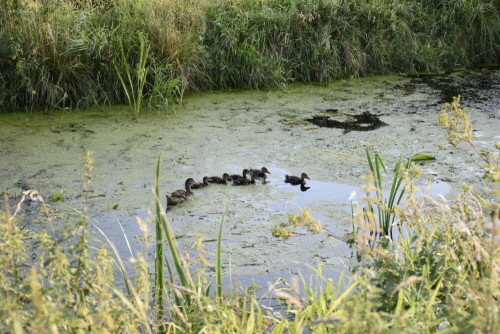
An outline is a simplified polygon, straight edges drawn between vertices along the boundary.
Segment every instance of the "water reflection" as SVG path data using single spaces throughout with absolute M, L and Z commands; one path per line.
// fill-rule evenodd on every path
M 303 193 L 304 192 L 311 188 L 312 187 L 308 187 L 304 185 L 306 184 L 302 184 L 300 185 L 300 189 Z

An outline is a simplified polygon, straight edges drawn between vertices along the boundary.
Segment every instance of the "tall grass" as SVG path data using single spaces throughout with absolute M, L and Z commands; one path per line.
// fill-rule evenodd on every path
M 411 159 L 403 166 L 400 158 L 393 170 L 394 175 L 392 181 L 388 198 L 386 198 L 383 189 L 383 183 L 382 170 L 387 176 L 388 172 L 379 154 L 375 153 L 373 160 L 368 150 L 365 150 L 370 171 L 371 180 L 373 180 L 374 186 L 373 190 L 375 193 L 374 201 L 368 201 L 368 212 L 369 210 L 368 220 L 373 222 L 373 216 L 375 211 L 374 206 L 376 206 L 377 214 L 377 219 L 373 225 L 377 227 L 372 230 L 375 233 L 379 232 L 383 235 L 390 236 L 392 240 L 392 229 L 395 218 L 395 209 L 401 202 L 406 188 L 403 184 L 404 180 L 403 171 L 410 169 Z M 368 196 L 372 189 L 368 187 Z
M 202 89 L 243 88 L 285 85 L 290 82 L 326 81 L 331 79 L 387 73 L 412 73 L 422 71 L 441 71 L 455 67 L 499 62 L 500 24 L 499 7 L 486 0 L 435 1 L 421 0 L 341 0 L 337 1 L 279 0 L 231 0 L 227 1 L 135 0 L 70 1 L 52 0 L 8 0 L 0 2 L 0 106 L 1 110 L 45 108 L 87 108 L 106 104 L 131 103 L 136 106 L 130 93 L 130 81 L 143 85 L 144 101 L 148 106 L 163 108 L 172 102 L 182 101 L 183 92 Z M 143 67 L 148 69 L 147 74 L 126 67 L 144 62 Z M 142 43 L 150 48 L 149 56 L 145 58 Z M 128 86 L 123 90 L 123 80 Z
M 128 51 L 125 53 L 122 39 L 119 37 L 118 41 L 122 63 L 122 68 L 124 68 L 126 77 L 121 74 L 119 68 L 115 63 L 113 64 L 115 68 L 127 98 L 128 103 L 131 105 L 131 113 L 134 120 L 138 118 L 142 107 L 142 101 L 144 86 L 146 82 L 146 78 L 148 69 L 146 66 L 147 59 L 149 55 L 150 47 L 146 43 L 144 37 L 140 34 L 139 41 L 139 49 L 138 53 L 139 57 L 134 69 L 129 63 L 128 59 Z

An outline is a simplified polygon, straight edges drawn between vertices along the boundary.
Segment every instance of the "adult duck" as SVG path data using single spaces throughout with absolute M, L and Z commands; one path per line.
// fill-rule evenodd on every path
M 217 176 L 213 176 L 209 178 L 208 182 L 220 184 L 227 184 L 228 181 L 232 181 L 232 179 L 229 175 L 228 173 L 224 173 L 222 177 L 222 178 Z
M 306 173 L 302 173 L 301 176 L 301 177 L 296 176 L 292 176 L 286 175 L 285 178 L 285 183 L 289 183 L 293 185 L 299 185 L 305 184 L 305 180 L 306 178 L 310 180 Z
M 185 190 L 182 189 L 174 191 L 171 195 L 166 195 L 167 199 L 167 204 L 170 206 L 176 205 L 192 199 L 194 197 L 194 193 L 191 188 L 194 183 L 194 179 L 190 178 L 186 180 L 185 185 Z
M 250 173 L 251 179 L 246 178 L 242 178 L 235 180 L 233 178 L 233 185 L 237 186 L 241 186 L 246 185 L 255 184 L 255 176 L 251 174 Z
M 194 182 L 191 186 L 192 189 L 199 189 L 208 186 L 210 181 L 212 181 L 210 177 L 205 176 L 204 178 L 203 176 L 203 181 L 202 183 Z
M 266 167 L 262 167 L 259 171 L 259 169 L 251 169 L 249 170 L 251 174 L 255 176 L 257 178 L 267 178 L 267 175 L 265 174 L 271 174 Z

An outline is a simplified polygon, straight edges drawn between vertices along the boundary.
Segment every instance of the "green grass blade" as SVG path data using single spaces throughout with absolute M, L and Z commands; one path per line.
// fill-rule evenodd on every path
M 215 267 L 216 273 L 216 294 L 217 300 L 222 301 L 222 245 L 222 233 L 224 221 L 225 213 L 225 208 L 223 208 L 222 216 L 218 234 L 216 249 L 216 269 Z
M 380 154 L 375 154 L 374 161 L 375 159 L 375 184 L 377 188 L 376 195 L 376 196 L 379 200 L 379 204 L 377 206 L 378 216 L 379 228 L 380 228 L 386 233 L 387 229 L 386 228 L 386 220 L 384 219 L 383 200 L 382 180 L 381 179 L 380 166 L 382 165 L 383 167 L 383 164 L 379 155 Z
M 158 199 L 155 206 L 156 210 L 155 225 L 156 238 L 155 267 L 155 285 L 157 312 L 156 317 L 157 321 L 161 322 L 164 316 L 164 304 L 163 295 L 165 287 L 164 274 L 164 263 L 163 238 L 161 220 L 161 212 L 160 205 Z M 155 197 L 159 199 L 159 184 L 160 172 L 161 152 L 158 157 L 157 163 L 155 183 Z
M 365 150 L 369 167 L 372 173 L 375 174 L 373 165 L 370 154 L 368 150 L 369 149 Z
M 164 213 L 161 213 L 160 219 L 169 249 L 175 265 L 176 271 L 179 277 L 180 282 L 182 286 L 187 288 L 191 285 L 188 282 L 186 274 L 182 266 L 175 243 L 174 239 L 175 237 L 173 233 L 170 228 L 170 223 L 167 219 Z

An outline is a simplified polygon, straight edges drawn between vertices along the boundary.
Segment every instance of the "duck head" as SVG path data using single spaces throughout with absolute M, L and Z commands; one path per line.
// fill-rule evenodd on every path
M 196 183 L 193 178 L 188 178 L 185 183 L 185 187 L 187 191 L 189 185 L 189 189 L 190 189 L 192 185 Z
M 269 170 L 265 167 L 262 167 L 261 171 L 264 173 L 271 174 Z

